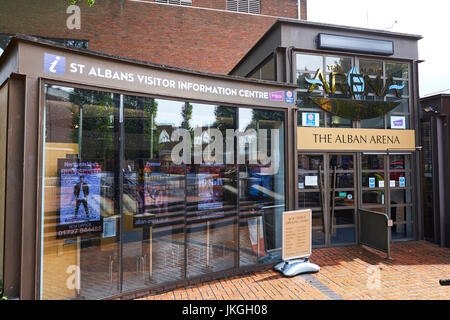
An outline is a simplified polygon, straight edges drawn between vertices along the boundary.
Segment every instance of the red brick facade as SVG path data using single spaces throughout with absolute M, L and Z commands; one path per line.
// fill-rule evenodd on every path
M 31 2 L 27 0 L 17 0 L 0 3 L 0 33 L 13 34 L 19 33 L 37 36 L 89 40 L 89 49 L 119 56 L 202 71 L 226 74 L 273 24 L 276 20 L 276 16 L 292 18 L 297 18 L 297 0 L 261 0 L 261 15 L 243 14 L 224 11 L 227 0 L 193 0 L 193 7 L 179 6 L 118 0 L 97 1 L 90 9 L 84 2 L 80 2 L 81 12 L 81 30 L 69 30 L 66 25 L 66 21 L 69 16 L 66 11 L 68 1 L 42 0 L 38 2 Z M 306 13 L 306 0 L 302 0 L 302 12 Z M 216 10 L 199 9 L 194 6 L 209 8 Z

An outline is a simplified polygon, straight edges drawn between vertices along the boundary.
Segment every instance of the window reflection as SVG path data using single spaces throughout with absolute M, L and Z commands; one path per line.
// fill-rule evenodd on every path
M 284 148 L 284 112 L 203 104 L 133 96 L 48 85 L 46 91 L 45 156 L 43 246 L 43 299 L 85 298 L 96 299 L 222 270 L 271 261 L 278 257 L 270 251 L 281 247 L 281 216 L 285 205 Z M 74 216 L 69 225 L 83 223 L 97 228 L 78 235 L 68 233 L 63 238 L 56 235 L 68 228 L 61 224 L 61 214 L 66 209 L 68 216 Z M 67 269 L 72 266 L 81 268 L 80 290 L 66 287 Z M 63 178 L 68 169 L 75 170 L 74 177 Z

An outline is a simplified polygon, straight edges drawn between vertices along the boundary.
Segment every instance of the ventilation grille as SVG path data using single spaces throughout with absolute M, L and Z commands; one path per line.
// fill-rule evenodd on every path
M 260 14 L 260 0 L 227 0 L 227 10 L 230 11 L 241 12 L 245 13 Z

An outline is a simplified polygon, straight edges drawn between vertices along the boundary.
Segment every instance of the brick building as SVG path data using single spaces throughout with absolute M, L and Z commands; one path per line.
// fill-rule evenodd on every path
M 81 29 L 68 30 L 66 23 L 71 14 L 66 13 L 69 1 L 44 0 L 31 2 L 26 0 L 16 1 L 2 1 L 0 12 L 0 48 L 5 47 L 10 36 L 17 33 L 48 38 L 96 51 L 128 58 L 202 71 L 226 74 L 231 70 L 276 21 L 278 17 L 298 19 L 299 11 L 296 0 L 148 0 L 144 1 L 122 0 L 112 0 L 98 1 L 90 9 L 84 1 L 79 2 L 81 10 Z M 306 0 L 300 0 L 301 19 L 306 19 Z

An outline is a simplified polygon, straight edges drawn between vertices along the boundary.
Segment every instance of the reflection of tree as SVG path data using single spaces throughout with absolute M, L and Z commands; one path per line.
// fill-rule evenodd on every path
M 213 127 L 219 129 L 224 137 L 226 136 L 226 129 L 234 129 L 235 127 L 236 112 L 236 108 L 229 107 L 223 106 L 217 106 L 214 111 L 215 117 L 215 122 L 213 123 Z
M 75 88 L 69 95 L 69 100 L 72 104 L 71 110 L 72 116 L 72 123 L 73 127 L 72 138 L 75 143 L 78 143 L 80 122 L 80 108 L 81 106 L 83 115 L 82 120 L 82 151 L 81 158 L 86 159 L 104 158 L 113 156 L 114 148 L 114 129 L 113 97 L 111 93 L 97 91 L 93 91 Z
M 280 126 L 284 119 L 284 115 L 282 112 L 278 112 L 266 110 L 253 109 L 252 112 L 252 121 L 250 125 L 247 127 L 255 129 L 264 128 L 277 128 L 279 127 L 275 125 L 276 122 L 280 122 Z M 273 124 L 272 126 L 268 126 L 268 122 Z M 262 121 L 266 123 L 264 125 L 260 123 Z
M 158 107 L 158 103 L 153 98 L 149 98 L 132 96 L 124 96 L 124 117 L 125 140 L 125 158 L 128 159 L 138 159 L 136 158 L 147 159 L 153 157 L 151 153 L 155 154 L 159 149 L 158 139 L 159 137 L 158 133 L 155 129 L 155 120 Z
M 181 127 L 191 131 L 193 130 L 190 124 L 190 120 L 192 119 L 192 115 L 193 107 L 190 103 L 186 102 L 183 106 L 181 112 L 182 117 L 183 121 L 182 122 Z

